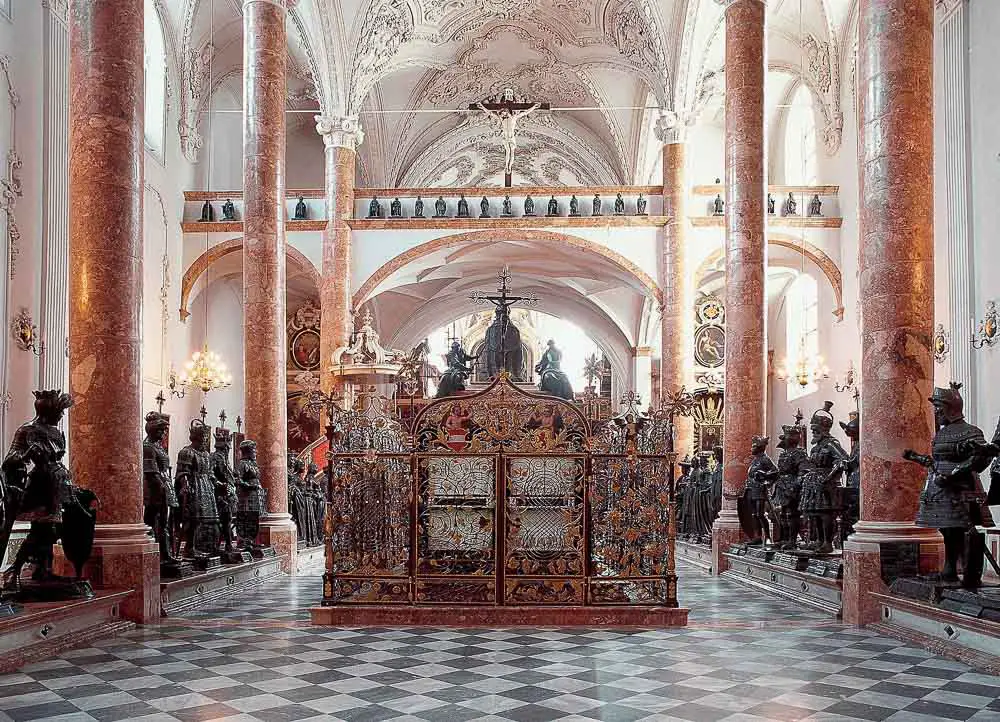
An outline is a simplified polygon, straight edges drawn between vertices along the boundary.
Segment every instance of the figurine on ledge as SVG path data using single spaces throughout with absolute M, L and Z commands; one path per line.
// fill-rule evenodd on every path
M 58 426 L 66 409 L 72 406 L 72 398 L 58 390 L 34 391 L 36 418 L 18 428 L 14 433 L 10 448 L 0 467 L 0 491 L 2 495 L 0 510 L 0 560 L 5 556 L 15 520 L 30 521 L 30 528 L 11 565 L 2 576 L 3 596 L 52 601 L 94 596 L 88 584 L 81 581 L 82 569 L 92 550 L 96 515 L 93 505 L 97 500 L 93 492 L 72 485 L 69 472 L 62 460 L 66 450 L 65 436 Z M 61 538 L 65 556 L 75 565 L 76 580 L 56 576 L 53 571 L 53 545 Z M 26 564 L 33 564 L 32 585 L 22 588 L 21 571 Z
M 602 216 L 602 207 L 603 203 L 601 198 L 599 194 L 595 194 L 592 204 L 592 216 Z
M 373 197 L 373 198 L 370 202 L 369 207 L 368 218 L 382 218 L 383 212 L 381 205 L 378 201 L 377 197 Z
M 772 194 L 768 193 L 767 196 L 767 211 L 768 215 L 775 215 L 775 207 L 776 203 L 774 198 Z
M 957 583 L 959 559 L 964 560 L 963 587 L 973 589 L 981 585 L 985 552 L 985 539 L 976 526 L 993 527 L 994 523 L 984 503 L 985 497 L 979 477 L 1000 450 L 996 445 L 986 443 L 982 430 L 964 420 L 964 402 L 960 393 L 961 384 L 952 381 L 949 388 L 935 388 L 929 400 L 933 406 L 936 431 L 929 456 L 908 449 L 903 452 L 903 458 L 925 466 L 927 470 L 925 486 L 921 494 L 916 524 L 923 527 L 939 529 L 944 539 L 946 559 L 939 580 L 946 583 Z
M 418 195 L 415 202 L 414 209 L 414 218 L 424 218 L 424 203 L 420 195 Z
M 435 218 L 442 218 L 447 216 L 447 205 L 442 196 L 438 196 L 440 197 L 435 202 Z
M 210 222 L 214 221 L 214 210 L 209 200 L 206 200 L 203 205 L 199 222 Z
M 481 213 L 480 218 L 490 218 L 490 204 L 489 199 L 485 196 L 483 196 L 480 203 Z
M 550 199 L 548 203 L 547 212 L 547 216 L 559 216 L 559 211 L 558 202 L 553 195 Z
M 455 340 L 446 356 L 447 368 L 440 378 L 435 398 L 444 398 L 465 390 L 465 380 L 472 376 L 473 370 L 467 363 L 478 359 L 479 355 L 470 355 L 466 353 L 459 341 Z
M 621 193 L 618 193 L 614 202 L 613 211 L 615 215 L 624 215 L 625 211 L 625 205 Z
M 390 218 L 402 218 L 402 207 L 401 202 L 398 197 L 394 198 L 390 205 Z
M 294 211 L 294 220 L 306 220 L 308 217 L 308 209 L 304 201 L 304 196 L 299 196 Z
M 713 216 L 724 216 L 724 202 L 720 194 L 717 195 L 713 202 Z
M 524 207 L 523 216 L 534 216 L 534 204 L 533 200 L 529 194 L 525 199 L 524 203 Z
M 570 203 L 570 208 L 569 215 L 574 217 L 580 215 L 579 210 L 579 203 L 577 198 L 574 193 L 571 198 Z
M 223 221 L 236 221 L 235 207 L 231 200 L 228 198 L 222 207 L 223 217 Z
M 502 215 L 506 217 L 510 217 L 513 215 L 512 208 L 512 203 L 509 195 L 505 195 L 504 199 L 502 203 Z
M 640 193 L 637 199 L 637 215 L 642 216 L 647 215 L 646 211 L 647 201 L 642 193 Z
M 463 194 L 460 198 L 458 202 L 458 211 L 457 216 L 460 218 L 469 218 L 470 214 L 469 210 L 468 203 Z
M 797 203 L 792 192 L 789 193 L 784 205 L 784 216 L 793 216 L 797 215 Z
M 821 207 L 822 209 L 822 202 L 820 199 L 818 194 L 815 193 L 809 204 L 808 209 L 808 217 L 822 217 Z

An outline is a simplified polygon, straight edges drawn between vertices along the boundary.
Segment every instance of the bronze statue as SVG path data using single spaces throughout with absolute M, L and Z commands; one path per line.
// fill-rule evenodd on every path
M 310 483 L 314 511 L 313 516 L 315 521 L 314 536 L 311 542 L 315 545 L 321 544 L 323 540 L 326 499 L 324 477 L 319 471 L 318 466 L 313 462 L 309 462 L 307 469 L 307 478 Z
M 777 446 L 781 451 L 778 458 L 776 476 L 771 492 L 770 501 L 776 517 L 777 533 L 771 532 L 775 542 L 783 549 L 796 549 L 800 523 L 799 502 L 801 491 L 800 473 L 808 469 L 809 459 L 804 449 L 800 448 L 802 429 L 797 425 L 783 425 Z M 775 476 L 775 472 L 771 472 L 768 476 Z
M 637 199 L 637 215 L 642 216 L 647 215 L 646 210 L 647 205 L 647 201 L 642 193 L 640 193 Z
M 481 214 L 480 217 L 483 218 L 490 218 L 490 203 L 487 197 L 483 196 L 480 203 Z
M 675 484 L 675 498 L 677 529 L 677 536 L 684 536 L 688 534 L 690 525 L 689 521 L 690 501 L 690 474 L 692 465 L 689 456 L 678 462 L 681 472 L 681 476 Z
M 287 478 L 287 495 L 288 511 L 296 526 L 298 540 L 303 541 L 306 536 L 306 510 L 301 487 L 301 474 L 304 469 L 304 464 L 290 453 L 288 457 Z
M 383 213 L 381 205 L 378 201 L 377 197 L 373 197 L 369 205 L 369 209 L 368 218 L 381 218 Z
M 720 194 L 717 195 L 713 202 L 713 216 L 722 216 L 724 213 L 724 202 Z
M 511 200 L 509 195 L 505 195 L 504 199 L 502 203 L 502 216 L 513 216 Z
M 534 216 L 534 203 L 530 195 L 525 197 L 524 206 L 524 216 Z
M 458 212 L 457 214 L 459 218 L 466 218 L 470 217 L 469 209 L 467 200 L 465 199 L 464 195 L 461 195 L 458 204 Z
M 818 217 L 822 216 L 821 207 L 822 209 L 822 203 L 818 194 L 814 194 L 814 195 L 808 206 L 808 216 L 813 217 Z
M 524 358 L 519 329 L 509 320 L 509 308 L 504 305 L 497 305 L 494 320 L 488 328 L 485 335 L 484 349 L 486 354 L 485 363 L 485 370 L 488 377 L 495 377 L 505 370 L 509 373 L 513 381 L 526 381 L 526 375 L 524 365 Z
M 575 194 L 571 196 L 570 205 L 569 216 L 579 216 L 579 202 Z
M 964 420 L 964 402 L 960 393 L 961 384 L 952 381 L 949 388 L 935 388 L 929 400 L 933 406 L 936 430 L 929 457 L 908 449 L 903 452 L 903 458 L 927 467 L 926 483 L 920 497 L 919 509 L 915 524 L 919 526 L 939 529 L 944 539 L 946 559 L 940 576 L 942 582 L 958 582 L 958 561 L 964 557 L 963 587 L 978 588 L 981 582 L 984 560 L 985 540 L 975 526 L 994 527 L 994 521 L 983 503 L 985 499 L 979 476 L 1000 450 L 993 444 L 986 444 L 982 430 Z
M 603 203 L 601 198 L 599 194 L 595 194 L 592 204 L 592 216 L 602 216 L 602 207 Z
M 222 207 L 223 217 L 223 221 L 236 221 L 235 211 L 235 207 L 231 200 L 228 198 Z
M 458 340 L 454 340 L 446 357 L 447 368 L 440 378 L 435 398 L 444 398 L 465 390 L 465 381 L 473 373 L 473 369 L 466 364 L 477 359 L 478 355 L 473 356 L 466 353 Z
M 842 490 L 843 496 L 841 524 L 841 538 L 845 541 L 859 519 L 860 509 L 860 450 L 859 445 L 860 423 L 858 411 L 851 411 L 849 415 L 849 423 L 839 422 L 850 442 L 851 449 L 848 457 L 841 465 L 846 475 L 846 487 Z
M 547 209 L 547 216 L 558 216 L 559 214 L 558 202 L 553 195 L 550 198 Z
M 88 584 L 80 582 L 82 569 L 92 550 L 96 513 L 93 505 L 97 500 L 92 492 L 73 485 L 63 459 L 66 449 L 65 436 L 58 426 L 66 410 L 72 406 L 72 398 L 59 390 L 34 390 L 35 418 L 15 430 L 10 447 L 0 467 L 0 561 L 6 553 L 15 520 L 30 521 L 30 528 L 10 567 L 4 571 L 2 579 L 3 592 L 15 595 L 22 591 L 21 572 L 26 563 L 33 566 L 32 581 L 40 583 L 35 590 L 51 600 L 93 596 Z M 74 564 L 77 580 L 64 579 L 53 573 L 53 545 L 62 537 L 64 555 Z
M 390 205 L 390 218 L 402 218 L 402 206 L 400 201 L 398 197 L 393 199 Z
M 447 205 L 442 196 L 438 196 L 440 197 L 435 202 L 435 217 L 438 218 L 446 217 L 447 213 Z
M 744 532 L 750 539 L 750 544 L 765 544 L 771 537 L 770 528 L 767 516 L 768 502 L 768 483 L 777 475 L 777 467 L 766 452 L 769 442 L 768 436 L 752 436 L 751 449 L 752 458 L 748 469 L 746 487 L 744 495 L 745 503 L 745 512 L 740 515 L 743 522 Z
M 200 222 L 210 222 L 214 221 L 214 210 L 209 200 L 206 200 L 203 205 L 201 213 Z
M 625 207 L 623 199 L 621 193 L 618 193 L 614 202 L 614 215 L 623 215 L 625 211 Z
M 215 494 L 222 539 L 227 556 L 224 561 L 229 562 L 242 560 L 234 549 L 234 535 L 233 526 L 235 522 L 237 500 L 236 479 L 230 463 L 230 456 L 232 444 L 231 433 L 227 428 L 215 428 L 215 448 L 210 457 L 215 486 Z
M 265 511 L 265 492 L 260 483 L 260 471 L 256 459 L 256 443 L 251 440 L 244 440 L 240 445 L 241 458 L 236 470 L 236 476 L 238 483 L 237 532 L 242 548 L 248 550 L 260 548 L 257 542 L 260 518 Z
M 720 444 L 712 447 L 712 453 L 714 461 L 714 467 L 711 471 L 712 512 L 711 519 L 713 525 L 721 510 L 723 501 L 723 448 Z
M 299 196 L 294 212 L 294 220 L 306 220 L 308 217 L 308 209 L 304 201 L 304 196 Z
M 424 203 L 420 195 L 418 195 L 415 202 L 414 211 L 414 218 L 423 218 L 424 207 Z
M 190 443 L 179 452 L 176 467 L 175 486 L 180 507 L 186 556 L 190 558 L 203 558 L 215 556 L 217 551 L 218 531 L 216 527 L 219 518 L 211 467 L 211 459 L 207 447 L 210 435 L 209 428 L 198 418 L 189 423 L 189 437 Z
M 535 372 L 540 374 L 539 390 L 543 393 L 572 401 L 574 397 L 573 389 L 566 373 L 562 371 L 560 366 L 562 354 L 556 346 L 554 340 L 548 340 L 547 347 L 541 359 L 535 367 Z
M 776 203 L 774 198 L 773 198 L 772 194 L 768 193 L 767 196 L 767 211 L 769 215 L 775 215 L 775 207 Z
M 171 516 L 176 513 L 178 503 L 170 472 L 170 465 L 168 452 L 163 443 L 169 428 L 169 416 L 154 411 L 147 414 L 145 418 L 145 426 L 146 436 L 143 442 L 143 483 L 144 523 L 150 527 L 152 535 L 159 544 L 161 572 L 167 567 L 167 576 L 174 576 L 178 561 L 173 557 L 172 526 Z
M 991 481 L 987 498 L 987 506 L 996 506 L 1000 505 L 1000 455 L 993 460 L 990 469 Z M 998 421 L 991 443 L 1000 449 L 1000 421 Z
M 785 215 L 797 215 L 797 203 L 792 192 L 789 192 L 787 198 L 785 202 Z
M 823 408 L 813 414 L 810 421 L 812 444 L 809 455 L 809 469 L 802 475 L 800 505 L 801 513 L 808 516 L 811 532 L 807 548 L 820 554 L 830 554 L 833 550 L 835 516 L 841 505 L 839 480 L 843 472 L 843 463 L 848 457 L 838 440 L 830 434 L 834 421 L 831 411 L 834 402 L 826 401 Z

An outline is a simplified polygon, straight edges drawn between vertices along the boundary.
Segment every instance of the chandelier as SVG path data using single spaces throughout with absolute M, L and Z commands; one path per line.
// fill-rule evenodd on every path
M 232 382 L 232 377 L 226 365 L 218 354 L 210 350 L 206 343 L 202 350 L 194 352 L 191 357 L 185 364 L 184 369 L 178 378 L 176 371 L 171 371 L 169 386 L 172 394 L 176 396 L 183 396 L 186 389 L 199 390 L 204 393 L 228 387 Z M 183 389 L 179 392 L 175 389 L 179 386 Z
M 829 378 L 829 368 L 824 364 L 821 356 L 807 353 L 806 340 L 804 336 L 800 338 L 798 353 L 794 361 L 788 358 L 782 361 L 775 374 L 778 379 L 784 381 L 792 377 L 802 388 L 821 380 Z

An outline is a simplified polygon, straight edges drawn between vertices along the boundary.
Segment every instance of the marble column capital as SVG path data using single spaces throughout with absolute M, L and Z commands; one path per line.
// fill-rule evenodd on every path
M 939 19 L 944 20 L 953 12 L 968 2 L 968 0 L 935 0 L 935 5 Z
M 662 109 L 654 125 L 654 135 L 661 143 L 666 144 L 682 143 L 686 141 L 688 130 L 694 122 L 693 114 L 687 111 L 678 111 Z
M 326 148 L 341 147 L 354 150 L 364 141 L 364 134 L 357 115 L 346 116 L 326 115 L 314 115 L 317 132 L 322 136 Z

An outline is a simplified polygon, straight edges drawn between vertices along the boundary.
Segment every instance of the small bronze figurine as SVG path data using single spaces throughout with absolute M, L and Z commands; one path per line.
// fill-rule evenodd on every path
M 223 217 L 223 221 L 233 221 L 237 220 L 235 213 L 235 207 L 231 200 L 228 198 L 222 207 Z
M 242 548 L 249 551 L 259 548 L 258 539 L 260 516 L 264 513 L 266 494 L 260 483 L 260 471 L 256 459 L 256 443 L 251 440 L 244 440 L 240 445 L 241 459 L 236 471 L 238 486 L 237 531 Z
M 210 222 L 214 221 L 214 210 L 209 200 L 206 200 L 203 205 L 201 213 L 200 222 Z
M 306 220 L 308 217 L 308 209 L 303 196 L 299 196 L 295 207 L 294 216 L 294 220 Z
M 458 212 L 457 214 L 459 218 L 466 218 L 470 217 L 470 214 L 467 200 L 465 199 L 464 195 L 461 195 L 458 204 Z
M 383 212 L 381 205 L 378 201 L 377 197 L 372 197 L 374 198 L 370 201 L 369 208 L 368 218 L 382 218 Z
M 592 216 L 602 216 L 602 208 L 603 202 L 599 194 L 595 194 L 592 204 Z
M 569 216 L 579 216 L 579 203 L 577 198 L 575 194 L 571 196 L 570 205 Z
M 524 216 L 534 216 L 534 203 L 530 195 L 525 197 L 524 206 Z
M 797 203 L 792 192 L 789 192 L 788 196 L 785 202 L 784 215 L 788 216 L 792 216 L 797 215 Z
M 402 218 L 402 206 L 400 201 L 398 197 L 393 199 L 390 205 L 390 218 Z
M 435 218 L 442 218 L 447 216 L 447 205 L 442 196 L 438 196 L 440 197 L 435 202 Z
M 502 205 L 502 215 L 509 217 L 513 215 L 512 210 L 512 206 L 511 201 L 509 195 L 505 195 Z
M 717 195 L 713 202 L 713 216 L 722 216 L 724 213 L 724 202 L 720 194 Z
M 487 197 L 483 196 L 480 203 L 481 213 L 480 218 L 490 218 L 490 203 Z
M 767 198 L 767 211 L 769 215 L 775 215 L 775 200 L 772 194 L 768 193 Z
M 547 212 L 547 216 L 558 216 L 559 213 L 558 203 L 553 194 L 548 203 Z
M 960 393 L 961 384 L 952 381 L 949 388 L 935 388 L 929 400 L 933 406 L 936 430 L 929 457 L 908 449 L 903 452 L 903 458 L 927 467 L 926 483 L 920 497 L 918 514 L 915 522 L 918 526 L 939 529 L 944 539 L 945 559 L 941 577 L 942 582 L 958 582 L 958 561 L 964 557 L 963 587 L 978 588 L 981 582 L 985 557 L 985 541 L 977 526 L 994 527 L 993 519 L 984 504 L 985 498 L 979 476 L 1000 450 L 994 444 L 986 444 L 982 430 L 964 420 L 964 402 Z
M 822 216 L 821 207 L 822 209 L 822 203 L 818 194 L 815 194 L 809 204 L 808 211 L 808 217 L 818 217 Z
M 614 202 L 614 215 L 624 215 L 625 209 L 625 205 L 621 193 L 618 193 Z
M 646 211 L 647 201 L 642 193 L 640 193 L 636 202 L 637 206 L 637 215 L 642 216 L 647 215 Z
M 424 203 L 420 195 L 418 195 L 415 202 L 414 211 L 414 218 L 424 218 Z

